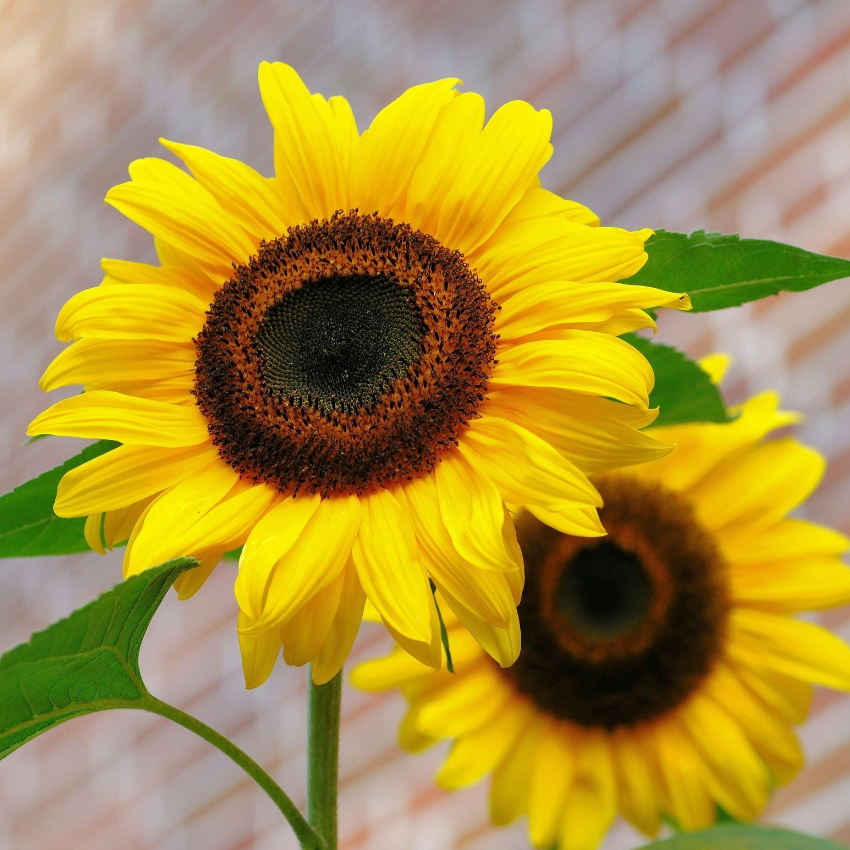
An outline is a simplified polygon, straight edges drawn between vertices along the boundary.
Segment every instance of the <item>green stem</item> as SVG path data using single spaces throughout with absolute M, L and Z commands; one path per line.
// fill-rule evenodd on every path
M 268 795 L 286 818 L 304 850 L 326 850 L 325 843 L 317 832 L 310 825 L 293 802 L 262 767 L 228 739 L 196 718 L 164 702 L 149 696 L 141 705 L 135 706 L 160 715 L 180 725 L 199 736 L 220 750 L 244 770 Z
M 307 817 L 309 822 L 323 838 L 328 850 L 337 850 L 337 797 L 339 736 L 342 675 L 341 670 L 333 679 L 321 686 L 314 685 L 310 674 L 308 681 L 308 702 L 307 791 Z

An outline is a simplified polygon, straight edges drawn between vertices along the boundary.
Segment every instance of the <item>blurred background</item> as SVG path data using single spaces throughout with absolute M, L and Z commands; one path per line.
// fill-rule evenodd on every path
M 818 251 L 850 257 L 850 2 L 836 0 L 230 0 L 0 0 L 0 487 L 9 489 L 79 450 L 72 441 L 53 439 L 23 447 L 25 425 L 47 402 L 36 381 L 59 348 L 52 325 L 62 303 L 77 290 L 99 284 L 101 256 L 153 261 L 150 237 L 102 203 L 108 187 L 123 181 L 131 159 L 160 154 L 158 136 L 202 145 L 272 173 L 272 133 L 257 93 L 256 68 L 263 58 L 294 64 L 312 90 L 349 97 L 362 130 L 379 108 L 413 84 L 451 75 L 485 95 L 491 109 L 510 99 L 523 98 L 554 113 L 554 157 L 543 173 L 544 186 L 589 205 L 610 225 L 688 230 L 703 228 L 787 241 Z M 273 850 L 297 846 L 274 806 L 223 756 L 176 726 L 130 711 L 76 719 L 0 762 L 0 850 Z M 732 402 L 769 386 L 781 389 L 787 406 L 807 412 L 799 435 L 830 458 L 829 472 L 806 515 L 850 532 L 850 283 L 845 281 L 715 314 L 664 316 L 659 337 L 699 356 L 718 349 L 736 356 L 724 388 Z M 300 803 L 304 793 L 305 671 L 278 667 L 268 685 L 244 692 L 235 633 L 232 565 L 223 565 L 197 597 L 183 604 L 170 594 L 153 622 L 141 663 L 151 690 L 223 731 L 260 761 Z M 374 848 L 525 848 L 525 824 L 493 832 L 486 821 L 486 785 L 448 796 L 430 783 L 444 750 L 408 758 L 395 745 L 395 726 L 404 708 L 397 695 L 369 697 L 345 690 L 340 811 L 343 848 Z M 795 783 L 775 796 L 766 819 L 850 843 L 850 697 L 820 692 L 810 721 L 800 730 L 809 764 Z M 120 580 L 120 555 L 90 556 L 0 562 L 0 649 L 9 648 Z M 379 629 L 366 627 L 355 648 L 358 659 L 389 648 Z M 616 825 L 605 850 L 624 850 L 642 842 L 629 827 Z M 823 618 L 850 639 L 850 611 L 840 609 Z

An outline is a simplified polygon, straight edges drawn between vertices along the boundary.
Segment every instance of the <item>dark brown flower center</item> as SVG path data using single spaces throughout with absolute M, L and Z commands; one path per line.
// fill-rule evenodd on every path
M 382 218 L 351 213 L 292 229 L 286 237 L 262 244 L 256 256 L 239 268 L 217 294 L 197 343 L 195 394 L 221 456 L 239 473 L 288 493 L 304 489 L 324 493 L 362 492 L 432 470 L 443 450 L 454 445 L 483 398 L 495 353 L 492 316 L 497 308 L 460 253 L 449 251 L 430 236 Z
M 677 707 L 699 686 L 722 650 L 728 607 L 724 562 L 710 534 L 702 528 L 684 498 L 658 485 L 644 484 L 626 474 L 614 473 L 595 480 L 606 504 L 599 514 L 609 536 L 600 538 L 577 538 L 558 533 L 526 514 L 517 525 L 526 565 L 526 586 L 519 610 L 523 641 L 520 657 L 504 674 L 545 712 L 581 725 L 611 730 L 652 720 Z

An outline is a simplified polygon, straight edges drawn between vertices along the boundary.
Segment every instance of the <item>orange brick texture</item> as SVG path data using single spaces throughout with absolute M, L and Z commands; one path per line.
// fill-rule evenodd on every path
M 687 230 L 704 228 L 784 240 L 815 250 L 850 255 L 850 4 L 843 0 L 240 0 L 1 0 L 0 9 L 0 482 L 6 490 L 74 452 L 73 441 L 54 439 L 21 448 L 26 423 L 46 404 L 36 380 L 60 347 L 53 338 L 54 315 L 72 292 L 98 283 L 100 256 L 153 260 L 150 238 L 102 203 L 107 188 L 124 180 L 131 159 L 160 154 L 158 136 L 209 147 L 271 172 L 271 132 L 256 89 L 256 67 L 261 59 L 281 59 L 297 67 L 313 90 L 349 96 L 363 128 L 381 106 L 412 84 L 455 74 L 495 105 L 519 97 L 554 112 L 555 156 L 543 173 L 544 185 L 590 205 L 610 224 Z M 297 846 L 272 804 L 229 761 L 183 730 L 129 711 L 75 720 L 0 762 L 0 850 L 283 850 Z M 799 434 L 829 457 L 832 470 L 805 515 L 850 530 L 850 289 L 846 281 L 716 314 L 664 316 L 661 335 L 696 355 L 723 349 L 737 358 L 725 385 L 733 401 L 769 386 L 781 389 L 787 405 L 808 414 Z M 234 631 L 233 566 L 224 566 L 191 603 L 168 598 L 154 621 L 141 661 L 151 689 L 231 736 L 270 770 L 299 802 L 304 796 L 305 673 L 281 666 L 259 691 L 244 692 Z M 372 697 L 345 690 L 340 809 L 342 844 L 347 850 L 515 848 L 525 846 L 524 825 L 493 832 L 486 822 L 486 785 L 447 796 L 430 783 L 443 750 L 407 758 L 395 745 L 394 728 L 404 708 L 395 695 Z M 823 692 L 801 734 L 811 763 L 794 785 L 775 796 L 769 820 L 850 841 L 850 698 Z M 9 648 L 120 579 L 120 555 L 0 562 L 0 646 Z M 369 626 L 355 649 L 359 659 L 387 649 L 387 638 Z M 605 850 L 623 850 L 641 843 L 634 831 L 619 823 L 606 840 Z M 835 611 L 826 620 L 850 638 L 850 611 Z

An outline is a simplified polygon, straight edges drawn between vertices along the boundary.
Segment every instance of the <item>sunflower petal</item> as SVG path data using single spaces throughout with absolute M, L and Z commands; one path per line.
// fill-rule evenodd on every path
M 344 571 L 344 581 L 339 606 L 328 636 L 318 654 L 312 661 L 312 676 L 314 684 L 321 685 L 331 680 L 341 669 L 350 652 L 360 627 L 366 596 L 360 584 L 356 569 L 350 560 Z
M 433 636 L 431 615 L 432 597 L 425 572 L 420 560 L 411 520 L 405 505 L 389 490 L 380 489 L 362 498 L 362 514 L 359 534 L 353 554 L 361 584 L 369 599 L 381 615 L 385 623 L 405 638 L 430 644 Z
M 100 286 L 109 286 L 117 284 L 142 284 L 174 287 L 187 291 L 206 303 L 210 303 L 218 287 L 214 281 L 197 266 L 156 266 L 143 263 L 111 258 L 103 258 L 100 263 L 105 276 Z
M 409 183 L 441 112 L 458 95 L 454 88 L 459 80 L 452 78 L 412 87 L 378 113 L 370 126 L 362 135 L 352 157 L 351 176 L 351 204 L 365 214 L 376 212 L 386 216 L 391 215 L 394 205 Z
M 813 683 L 841 690 L 850 690 L 850 646 L 823 627 L 766 612 L 738 607 L 731 612 L 730 625 L 734 632 L 728 650 L 733 659 L 743 650 L 758 654 L 764 666 L 781 673 Z
M 496 672 L 484 668 L 454 679 L 451 683 L 421 707 L 417 722 L 418 729 L 426 735 L 444 738 L 464 735 L 487 724 L 502 711 L 511 696 L 509 688 L 501 683 Z
M 180 406 L 128 396 L 111 391 L 92 391 L 58 402 L 35 418 L 26 431 L 31 436 L 46 434 L 94 439 L 109 439 L 133 445 L 172 447 L 198 446 L 208 440 L 207 422 L 196 407 Z
M 533 758 L 528 807 L 529 829 L 529 839 L 536 847 L 550 847 L 556 843 L 563 811 L 575 768 L 575 752 L 573 744 L 564 727 L 550 721 L 546 730 L 541 736 Z
M 513 340 L 559 325 L 604 322 L 626 310 L 634 308 L 649 308 L 662 306 L 685 310 L 690 308 L 689 296 L 647 287 L 615 283 L 575 283 L 559 281 L 534 284 L 500 303 L 501 309 L 495 319 L 494 330 L 502 341 Z
M 201 560 L 200 565 L 181 574 L 173 585 L 178 595 L 178 599 L 182 601 L 192 597 L 203 585 L 221 560 L 221 555 L 217 554 Z
M 285 543 L 291 540 L 290 548 L 272 565 L 271 573 L 266 582 L 266 563 L 254 564 L 258 551 L 253 547 L 249 548 L 253 538 L 259 543 L 265 543 L 273 532 L 266 526 L 259 535 L 260 524 L 254 529 L 240 559 L 240 577 L 244 569 L 247 581 L 266 591 L 261 597 L 261 610 L 252 628 L 256 633 L 280 627 L 304 604 L 315 594 L 334 581 L 346 564 L 356 537 L 360 519 L 360 504 L 356 495 L 322 498 L 298 534 L 292 534 L 289 529 L 278 531 L 279 537 L 258 554 L 266 556 L 280 550 Z M 299 510 L 298 526 L 310 510 L 309 506 Z M 237 599 L 244 611 L 243 600 L 248 594 L 240 593 L 237 587 Z M 293 507 L 289 499 L 285 503 Z
M 59 341 L 68 342 L 83 336 L 92 338 L 122 340 L 142 340 L 153 339 L 181 343 L 190 342 L 203 326 L 208 304 L 189 292 L 173 287 L 157 284 L 115 284 L 84 290 L 74 295 L 62 308 L 57 318 L 55 332 Z
M 599 226 L 600 218 L 588 208 L 577 202 L 563 198 L 536 185 L 532 185 L 525 192 L 520 200 L 503 220 L 500 230 L 506 229 L 515 224 L 527 224 L 532 221 L 537 223 L 554 217 L 573 223 L 593 227 Z
M 314 98 L 293 68 L 285 64 L 262 62 L 259 69 L 259 81 L 261 96 L 278 141 L 276 164 L 276 171 L 280 177 L 279 168 L 285 169 L 289 179 L 304 206 L 308 219 L 329 219 L 336 210 L 349 210 L 348 183 L 340 148 L 340 137 L 337 119 L 328 103 L 322 98 Z
M 511 209 L 519 202 L 529 185 L 553 153 L 550 142 L 552 119 L 548 110 L 536 110 L 526 102 L 513 101 L 499 108 L 473 143 L 453 185 L 442 204 L 436 236 L 444 244 L 465 253 L 470 253 L 489 238 Z
M 480 474 L 457 452 L 444 455 L 434 472 L 440 508 L 444 524 L 458 553 L 467 560 L 481 568 L 504 571 L 513 571 L 518 566 L 502 535 L 504 520 L 504 503 L 494 484 Z
M 248 634 L 244 631 L 252 625 L 252 620 L 241 610 L 238 615 L 237 626 L 237 631 L 242 661 L 242 665 L 246 688 L 253 689 L 264 683 L 270 676 L 281 651 L 281 644 L 279 634 L 274 630 L 256 635 Z
M 281 217 L 277 194 L 267 179 L 241 161 L 219 155 L 199 147 L 160 139 L 161 144 L 181 159 L 190 170 L 199 184 L 207 190 L 227 213 L 233 217 L 257 245 L 261 239 L 270 240 L 281 236 L 285 233 L 288 223 Z
M 647 408 L 649 394 L 654 384 L 654 376 L 650 365 L 640 353 L 626 342 L 615 337 L 587 331 L 571 330 L 563 331 L 563 339 L 526 342 L 500 352 L 490 383 L 496 389 L 505 386 L 549 387 L 612 398 L 625 403 Z
M 850 602 L 850 569 L 838 557 L 803 556 L 793 559 L 743 566 L 735 563 L 729 573 L 730 592 L 736 602 L 760 607 L 765 606 L 775 611 L 793 612 L 834 607 Z
M 255 247 L 239 224 L 225 213 L 213 196 L 194 179 L 172 163 L 156 158 L 148 158 L 132 162 L 130 169 L 131 181 L 114 187 L 106 194 L 106 202 L 151 233 L 210 266 L 224 270 L 230 269 L 232 263 L 242 264 L 254 253 Z
M 514 748 L 510 750 L 494 770 L 490 790 L 489 806 L 491 819 L 495 825 L 502 826 L 511 823 L 526 811 L 528 806 L 535 753 L 539 743 L 549 726 L 536 716 L 530 720 L 523 733 L 517 740 Z
M 483 128 L 485 113 L 485 104 L 480 95 L 470 92 L 456 96 L 442 108 L 411 178 L 407 193 L 399 199 L 399 207 L 403 202 L 404 212 L 399 217 L 408 222 L 415 228 L 430 234 L 437 233 L 440 207 L 456 179 L 470 149 Z

